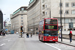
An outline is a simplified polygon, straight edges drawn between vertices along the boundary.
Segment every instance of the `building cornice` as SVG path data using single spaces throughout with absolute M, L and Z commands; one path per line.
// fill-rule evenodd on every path
M 19 14 L 15 15 L 15 16 L 10 19 L 12 19 L 20 15 L 28 15 L 26 14 Z
M 27 6 L 23 6 L 21 7 L 15 11 L 14 11 L 12 15 L 16 15 L 15 14 L 20 12 L 21 10 L 22 12 L 21 8 L 24 8 L 24 10 L 27 10 Z

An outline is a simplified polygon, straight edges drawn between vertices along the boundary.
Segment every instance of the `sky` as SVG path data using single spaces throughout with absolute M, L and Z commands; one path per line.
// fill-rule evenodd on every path
M 10 13 L 11 14 L 15 11 L 22 6 L 28 6 L 30 0 L 0 0 L 0 9 L 3 13 L 3 21 L 7 20 L 8 21 L 10 21 Z M 9 18 L 9 19 L 8 19 L 8 18 Z

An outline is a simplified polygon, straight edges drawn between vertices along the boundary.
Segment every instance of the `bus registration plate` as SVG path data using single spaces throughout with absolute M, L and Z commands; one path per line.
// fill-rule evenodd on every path
M 48 40 L 51 41 L 53 40 Z

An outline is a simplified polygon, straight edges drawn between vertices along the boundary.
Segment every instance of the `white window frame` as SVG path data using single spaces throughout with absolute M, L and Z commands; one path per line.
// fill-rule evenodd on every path
M 20 21 L 23 22 L 23 20 Z
M 72 3 L 72 7 L 75 7 L 75 3 Z
M 71 13 L 74 14 L 75 14 L 75 10 L 72 10 Z M 73 13 L 73 11 L 74 11 L 74 12 Z
M 69 14 L 69 11 L 70 10 L 66 10 L 65 13 L 66 14 Z M 68 13 L 67 13 L 67 12 L 68 12 Z

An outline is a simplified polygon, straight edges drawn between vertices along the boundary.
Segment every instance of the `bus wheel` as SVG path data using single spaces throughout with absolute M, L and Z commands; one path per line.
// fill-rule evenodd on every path
M 52 42 L 55 43 L 56 43 L 56 41 Z

